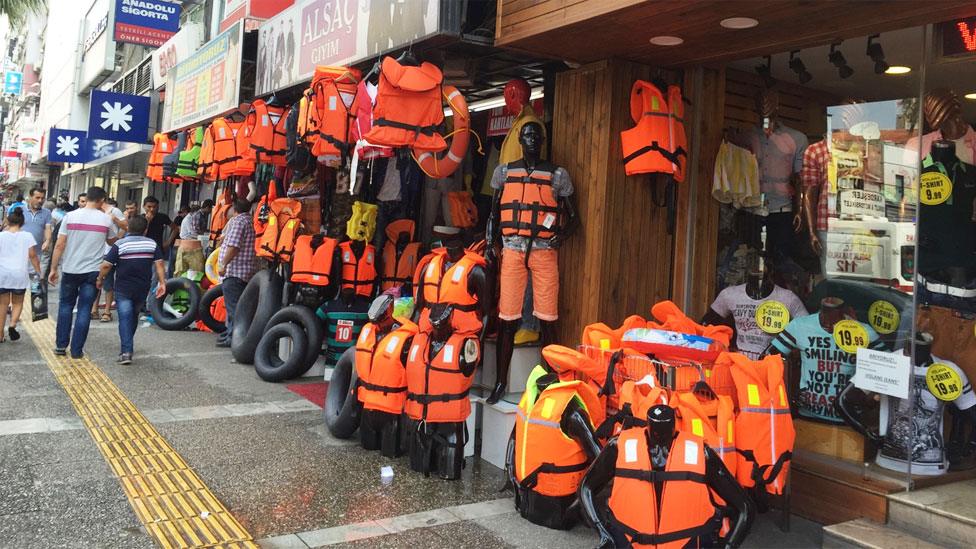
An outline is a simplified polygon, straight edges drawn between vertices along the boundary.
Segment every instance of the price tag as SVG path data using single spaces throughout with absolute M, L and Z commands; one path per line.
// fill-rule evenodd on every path
M 872 327 L 880 334 L 888 334 L 892 333 L 898 328 L 900 321 L 900 314 L 893 304 L 887 301 L 879 300 L 872 303 L 868 310 L 869 321 Z
M 755 320 L 759 328 L 763 331 L 770 334 L 777 334 L 783 331 L 790 321 L 790 315 L 786 306 L 780 302 L 772 300 L 764 302 L 758 306 L 755 312 Z
M 867 347 L 869 343 L 869 339 L 867 331 L 860 323 L 854 320 L 845 319 L 840 321 L 835 324 L 833 332 L 833 337 L 835 342 L 839 348 L 848 353 L 856 353 L 857 348 Z
M 963 384 L 961 379 L 958 373 L 948 365 L 943 363 L 935 363 L 930 366 L 926 373 L 926 384 L 930 392 L 938 399 L 944 401 L 953 401 L 961 395 Z
M 920 180 L 919 198 L 922 203 L 926 205 L 937 205 L 941 204 L 949 199 L 952 193 L 953 187 L 951 180 L 944 174 L 937 172 L 928 172 L 921 175 Z

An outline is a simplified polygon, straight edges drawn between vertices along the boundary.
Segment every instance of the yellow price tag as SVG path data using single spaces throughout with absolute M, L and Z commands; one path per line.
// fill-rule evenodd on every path
M 855 320 L 846 319 L 840 321 L 835 324 L 833 332 L 833 339 L 839 348 L 848 353 L 856 353 L 857 348 L 867 347 L 869 343 L 869 337 L 866 328 Z
M 606 338 L 602 338 L 604 339 L 600 339 L 599 343 L 601 351 L 602 350 L 610 350 L 610 340 Z
M 771 300 L 762 303 L 756 308 L 755 315 L 755 320 L 759 328 L 763 331 L 770 334 L 777 334 L 783 331 L 790 321 L 790 315 L 786 306 L 778 301 Z
M 951 180 L 944 174 L 937 172 L 927 172 L 922 174 L 920 178 L 919 199 L 924 205 L 937 205 L 941 204 L 949 199 L 952 193 L 953 187 Z
M 892 333 L 898 328 L 900 321 L 900 314 L 893 304 L 887 301 L 879 300 L 872 303 L 868 310 L 868 317 L 871 325 L 879 334 L 888 334 Z
M 961 378 L 956 371 L 946 364 L 942 363 L 935 363 L 930 366 L 926 373 L 926 384 L 930 392 L 938 399 L 944 401 L 953 401 L 961 395 L 963 384 Z

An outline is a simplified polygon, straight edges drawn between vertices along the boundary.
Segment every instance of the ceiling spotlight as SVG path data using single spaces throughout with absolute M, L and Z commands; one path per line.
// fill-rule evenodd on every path
M 738 30 L 756 27 L 760 23 L 756 19 L 748 17 L 732 17 L 721 20 L 720 24 L 723 28 Z
M 676 36 L 661 35 L 663 36 L 656 36 L 651 38 L 650 41 L 651 44 L 661 46 L 676 46 L 681 44 L 685 41 L 681 38 Z
M 812 80 L 812 75 L 807 70 L 802 60 L 795 55 L 800 51 L 798 49 L 790 52 L 789 62 L 788 64 L 790 69 L 797 75 L 798 81 L 802 84 L 806 84 Z
M 906 66 L 892 65 L 885 70 L 885 74 L 890 75 L 902 75 L 911 72 L 911 68 Z
M 890 66 L 885 59 L 885 55 L 882 46 L 878 43 L 874 42 L 874 38 L 880 38 L 879 34 L 868 36 L 867 43 L 866 53 L 874 63 L 874 72 L 877 74 L 883 74 L 888 70 Z
M 971 92 L 973 93 L 968 93 L 964 95 L 964 98 L 968 100 L 972 100 L 976 101 L 976 92 Z
M 836 43 L 830 45 L 830 52 L 828 56 L 829 62 L 837 68 L 841 79 L 846 79 L 853 75 L 854 71 L 848 64 L 845 57 L 842 52 L 835 49 L 841 43 Z
M 754 68 L 755 72 L 763 78 L 765 86 L 768 88 L 774 85 L 775 81 L 771 74 L 771 56 L 765 56 L 765 63 L 758 65 Z

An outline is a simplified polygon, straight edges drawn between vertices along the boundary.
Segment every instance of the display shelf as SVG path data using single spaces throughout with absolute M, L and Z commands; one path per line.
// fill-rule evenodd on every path
M 861 518 L 866 518 L 883 523 L 888 517 L 888 494 L 904 491 L 907 487 L 904 476 L 869 463 L 868 467 L 854 463 L 798 449 L 794 452 L 791 471 L 792 495 L 792 511 L 796 514 L 824 524 L 834 524 Z
M 794 424 L 796 432 L 795 448 L 802 451 L 819 454 L 858 464 L 863 463 L 865 452 L 864 437 L 847 426 L 826 424 L 795 417 Z

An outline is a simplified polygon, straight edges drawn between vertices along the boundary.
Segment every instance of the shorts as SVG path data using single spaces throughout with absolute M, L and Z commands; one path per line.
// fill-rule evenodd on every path
M 529 273 L 532 277 L 533 315 L 541 321 L 555 321 L 558 317 L 559 274 L 558 269 L 558 251 L 553 249 L 534 249 L 529 255 L 527 271 L 525 264 L 525 252 L 504 248 L 502 252 L 500 271 L 499 319 L 506 321 L 521 319 L 525 291 Z
M 175 275 L 184 273 L 188 271 L 205 272 L 205 258 L 202 249 L 192 249 L 186 250 L 182 249 L 178 249 L 174 266 L 173 273 Z
M 19 295 L 25 295 L 27 289 L 18 289 L 0 288 L 0 295 L 8 294 Z
M 108 292 L 114 290 L 114 286 L 116 274 L 116 267 L 113 267 L 106 276 L 103 281 L 102 286 L 102 291 Z

